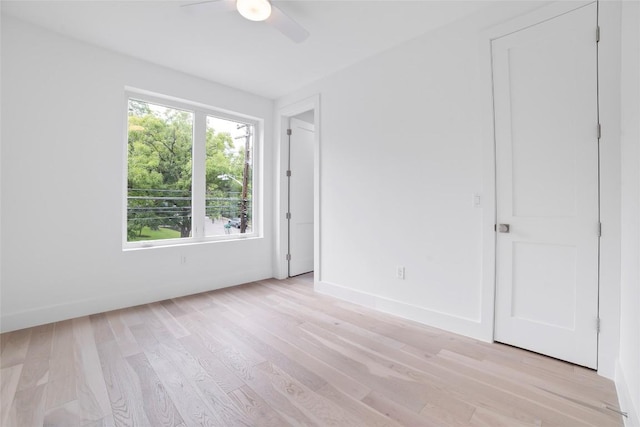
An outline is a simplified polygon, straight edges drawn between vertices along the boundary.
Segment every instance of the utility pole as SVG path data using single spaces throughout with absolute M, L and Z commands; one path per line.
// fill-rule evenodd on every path
M 249 177 L 250 149 L 250 145 L 251 129 L 249 125 L 245 124 L 237 125 L 237 129 L 245 128 L 246 132 L 244 136 L 245 140 L 245 147 L 244 164 L 242 184 L 242 192 L 240 206 L 240 233 L 244 233 L 246 232 L 248 216 L 248 201 L 247 197 Z

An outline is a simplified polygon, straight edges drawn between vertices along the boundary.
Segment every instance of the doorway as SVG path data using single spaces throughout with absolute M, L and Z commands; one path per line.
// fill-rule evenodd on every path
M 545 20 L 492 40 L 493 84 L 496 169 L 496 271 L 495 340 L 592 368 L 597 368 L 598 338 L 598 292 L 600 231 L 599 206 L 599 151 L 597 41 L 597 3 L 592 3 L 551 19 Z
M 276 210 L 277 214 L 275 247 L 276 253 L 276 278 L 281 279 L 302 274 L 309 270 L 306 277 L 312 277 L 315 284 L 321 281 L 321 207 L 320 174 L 321 165 L 320 120 L 320 95 L 316 94 L 279 108 L 277 114 L 279 120 L 277 170 L 277 199 Z M 289 149 L 291 144 L 295 144 L 291 153 Z
M 288 249 L 287 253 L 288 269 L 288 276 L 290 277 L 312 272 L 314 268 L 314 135 L 315 131 L 314 122 L 314 111 L 310 110 L 289 118 L 288 137 L 288 165 L 287 169 L 288 191 L 288 208 L 287 217 Z

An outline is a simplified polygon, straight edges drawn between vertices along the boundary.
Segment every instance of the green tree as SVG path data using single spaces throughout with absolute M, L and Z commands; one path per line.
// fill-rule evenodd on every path
M 164 227 L 179 231 L 181 237 L 189 237 L 191 233 L 192 217 L 191 195 L 192 181 L 192 155 L 193 113 L 152 105 L 142 101 L 130 100 L 129 107 L 128 152 L 128 212 L 127 231 L 129 240 L 139 239 L 144 227 L 154 230 Z M 208 124 L 206 134 L 206 159 L 205 168 L 206 190 L 206 215 L 213 219 L 222 216 L 239 216 L 239 200 L 242 187 L 232 177 L 242 181 L 244 161 L 244 147 L 237 148 L 231 135 L 227 132 L 218 132 Z
M 160 108 L 156 111 L 138 106 L 129 110 L 128 167 L 129 217 L 128 222 L 128 234 L 130 238 L 140 233 L 144 225 L 156 231 L 161 225 L 178 230 L 181 237 L 188 237 L 191 232 L 191 161 L 193 120 L 192 113 L 168 108 Z
M 211 127 L 207 127 L 206 142 L 206 159 L 205 168 L 206 190 L 206 215 L 212 218 L 218 218 L 222 215 L 227 213 L 225 210 L 224 200 L 233 190 L 233 183 L 220 177 L 233 175 L 234 171 L 232 170 L 230 162 L 231 158 L 230 154 L 233 148 L 234 141 L 229 133 L 216 133 L 215 129 Z

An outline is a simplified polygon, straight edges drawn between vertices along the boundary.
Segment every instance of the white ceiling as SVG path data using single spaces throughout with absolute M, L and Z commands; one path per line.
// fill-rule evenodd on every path
M 486 1 L 376 0 L 336 1 L 318 0 L 276 1 L 272 2 L 310 32 L 310 37 L 298 45 L 265 23 L 245 20 L 235 11 L 217 10 L 195 13 L 181 6 L 203 0 L 179 1 L 91 1 L 1 1 L 2 14 L 11 15 L 48 29 L 157 64 L 270 98 L 277 98 L 368 57 L 470 14 L 489 5 Z

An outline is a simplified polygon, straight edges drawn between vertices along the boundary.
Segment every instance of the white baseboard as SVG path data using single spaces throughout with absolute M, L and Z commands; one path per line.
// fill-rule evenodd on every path
M 348 288 L 323 281 L 315 283 L 314 289 L 318 292 L 327 295 L 369 308 L 421 323 L 426 325 L 462 335 L 482 341 L 492 342 L 491 328 L 487 328 L 480 320 L 461 317 L 436 311 L 395 300 Z
M 208 282 L 195 285 L 191 283 L 187 284 L 179 283 L 170 286 L 156 287 L 108 295 L 104 295 L 24 310 L 11 313 L 2 313 L 0 317 L 0 333 L 12 331 L 26 328 L 75 318 L 164 300 L 228 287 L 250 282 L 271 278 L 270 274 L 263 271 L 244 271 L 239 275 L 226 277 L 222 282 L 214 283 Z
M 619 401 L 619 405 L 622 412 L 626 412 L 627 416 L 623 417 L 625 425 L 625 427 L 640 427 L 640 414 L 631 395 L 623 368 L 617 360 L 616 364 L 615 383 Z

